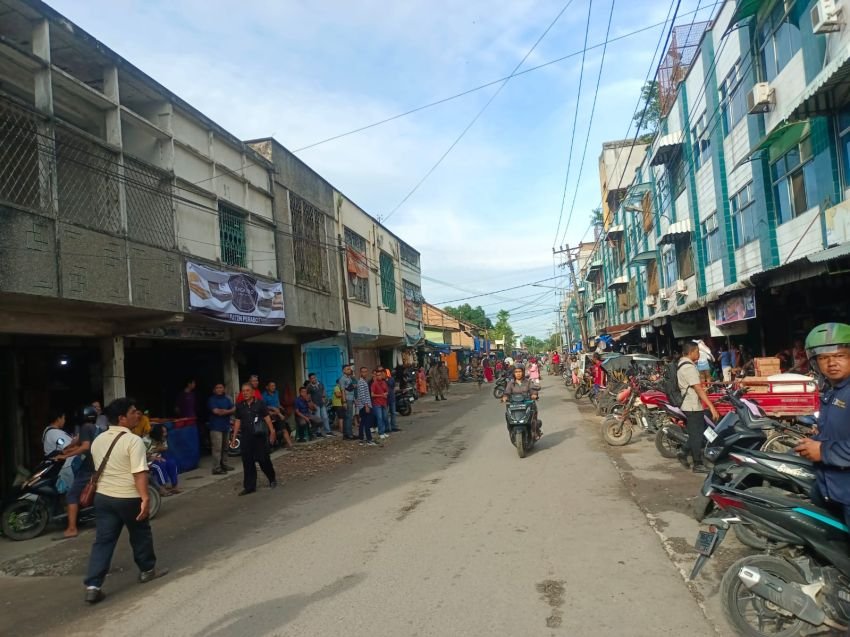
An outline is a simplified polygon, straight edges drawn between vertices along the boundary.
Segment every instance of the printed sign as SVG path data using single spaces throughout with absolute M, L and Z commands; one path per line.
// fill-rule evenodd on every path
M 246 273 L 221 271 L 187 261 L 186 267 L 189 290 L 190 310 L 200 312 L 224 322 L 262 326 L 278 326 L 283 324 L 285 319 L 282 282 L 265 283 Z
M 756 317 L 756 311 L 755 292 L 751 289 L 729 297 L 718 302 L 715 306 L 715 323 L 719 326 L 740 321 L 748 320 Z

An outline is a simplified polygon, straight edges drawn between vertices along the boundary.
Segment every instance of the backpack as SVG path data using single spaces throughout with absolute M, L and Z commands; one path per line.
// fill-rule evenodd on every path
M 690 364 L 694 364 L 690 361 L 685 361 L 677 360 L 669 363 L 665 369 L 664 375 L 661 382 L 661 391 L 666 394 L 669 403 L 677 408 L 682 406 L 685 396 L 681 392 L 678 380 L 678 371 L 683 365 Z

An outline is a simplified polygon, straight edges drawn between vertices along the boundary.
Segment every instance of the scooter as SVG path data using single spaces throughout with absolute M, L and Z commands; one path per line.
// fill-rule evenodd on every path
M 744 491 L 720 487 L 710 495 L 722 514 L 707 521 L 708 531 L 700 531 L 695 544 L 699 555 L 690 576 L 693 580 L 722 543 L 731 526 L 748 523 L 766 529 L 794 548 L 785 555 L 765 554 L 747 556 L 732 564 L 723 576 L 720 586 L 720 596 L 726 616 L 739 633 L 756 637 L 780 634 L 786 636 L 819 633 L 828 628 L 847 634 L 850 623 L 850 558 L 847 548 L 850 532 L 844 521 L 830 512 L 795 497 L 766 490 L 756 493 L 752 489 Z
M 531 450 L 536 442 L 534 432 L 534 424 L 537 414 L 535 402 L 528 394 L 511 394 L 507 402 L 505 415 L 509 436 L 517 451 L 519 457 L 524 458 L 527 452 Z M 537 423 L 538 429 L 542 423 L 538 418 Z
M 64 522 L 67 518 L 67 512 L 64 505 L 64 497 L 57 491 L 57 481 L 64 462 L 56 458 L 61 452 L 55 451 L 41 462 L 30 477 L 14 489 L 3 505 L 0 523 L 3 534 L 11 540 L 20 541 L 32 539 L 42 534 L 50 523 Z M 153 519 L 158 512 L 161 504 L 161 497 L 156 487 L 149 481 L 148 491 L 150 507 L 149 518 Z M 94 506 L 80 508 L 78 515 L 78 524 L 84 524 L 94 520 Z
M 493 391 L 493 396 L 499 400 L 503 396 L 509 379 L 509 375 L 503 372 L 495 381 Z
M 412 404 L 417 400 L 418 396 L 415 387 L 410 385 L 398 391 L 396 398 L 396 410 L 398 414 L 404 417 L 409 416 L 412 412 Z

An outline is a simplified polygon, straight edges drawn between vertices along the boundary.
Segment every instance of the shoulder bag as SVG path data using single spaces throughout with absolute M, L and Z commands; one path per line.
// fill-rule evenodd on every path
M 111 444 L 98 469 L 90 478 L 88 482 L 82 490 L 79 500 L 80 508 L 86 508 L 92 506 L 97 487 L 98 482 L 107 464 L 109 458 L 117 442 L 126 432 L 121 432 L 116 437 Z

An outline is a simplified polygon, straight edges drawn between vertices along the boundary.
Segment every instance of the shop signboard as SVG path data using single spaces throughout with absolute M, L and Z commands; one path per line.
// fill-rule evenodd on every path
M 751 289 L 728 297 L 716 303 L 714 307 L 715 321 L 718 326 L 722 326 L 731 323 L 752 319 L 756 317 L 756 310 L 755 291 Z
M 187 261 L 186 266 L 189 293 L 190 309 L 228 323 L 262 326 L 281 326 L 285 320 L 282 282 L 264 282 L 246 273 L 217 270 Z
M 707 313 L 703 311 L 696 311 L 671 317 L 670 322 L 674 338 L 703 337 L 709 332 Z

